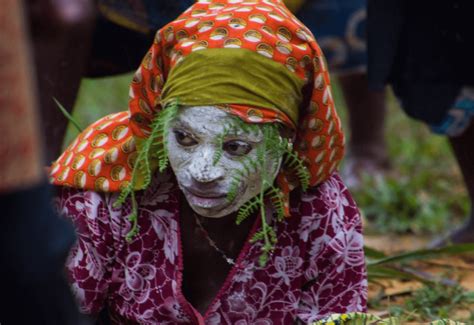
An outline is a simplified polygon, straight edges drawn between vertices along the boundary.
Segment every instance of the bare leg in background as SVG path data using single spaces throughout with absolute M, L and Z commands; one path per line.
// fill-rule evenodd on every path
M 386 91 L 369 91 L 367 76 L 365 73 L 355 73 L 338 77 L 348 109 L 350 133 L 348 148 L 348 153 L 342 174 L 344 180 L 349 187 L 355 188 L 359 186 L 363 174 L 366 173 L 373 175 L 387 171 L 389 167 L 389 162 L 384 133 L 385 127 L 385 118 L 387 109 L 386 104 Z
M 470 201 L 470 211 L 469 218 L 463 226 L 449 235 L 448 241 L 454 243 L 463 243 L 474 242 L 474 208 L 473 204 L 474 200 L 474 127 L 474 121 L 472 121 L 469 127 L 459 136 L 449 138 L 454 154 L 457 160 L 464 179 L 465 184 Z

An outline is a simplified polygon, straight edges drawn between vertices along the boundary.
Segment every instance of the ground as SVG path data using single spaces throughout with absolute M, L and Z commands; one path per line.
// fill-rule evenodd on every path
M 366 245 L 390 256 L 427 247 L 428 243 L 462 222 L 469 209 L 467 197 L 458 168 L 445 138 L 431 134 L 424 125 L 408 118 L 401 112 L 393 96 L 389 96 L 389 115 L 386 136 L 393 168 L 387 178 L 374 180 L 367 178 L 360 190 L 353 193 L 364 215 Z M 452 254 L 447 257 L 421 261 L 421 254 L 397 260 L 400 262 L 369 267 L 370 284 L 369 297 L 371 311 L 380 315 L 399 315 L 403 320 L 420 322 L 445 317 L 474 324 L 474 253 L 461 256 Z M 126 109 L 130 74 L 118 77 L 83 81 L 74 117 L 82 127 L 108 113 Z M 338 111 L 345 122 L 346 110 L 339 88 L 335 82 L 334 95 Z M 77 132 L 71 125 L 65 143 L 69 142 Z M 395 278 L 409 276 L 419 280 L 400 280 Z M 377 258 L 368 258 L 369 265 Z M 425 280 L 423 285 L 420 279 Z

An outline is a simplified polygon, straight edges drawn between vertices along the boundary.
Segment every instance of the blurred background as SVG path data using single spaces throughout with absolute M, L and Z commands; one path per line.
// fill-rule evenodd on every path
M 365 237 L 370 286 L 369 298 L 371 311 L 383 316 L 392 315 L 398 316 L 407 321 L 425 321 L 443 318 L 449 318 L 474 323 L 474 261 L 472 245 L 443 249 L 426 250 L 427 244 L 465 221 L 470 209 L 468 197 L 461 174 L 446 137 L 434 135 L 425 124 L 409 118 L 403 113 L 394 95 L 388 90 L 386 102 L 387 109 L 385 135 L 388 156 L 391 167 L 383 173 L 361 175 L 361 183 L 352 192 L 363 214 L 365 226 Z M 61 40 L 50 33 L 42 33 L 39 38 L 35 33 L 42 30 L 38 21 L 32 21 L 32 44 L 40 44 L 38 53 L 45 49 L 47 65 L 42 64 L 41 58 L 36 63 L 39 85 L 39 101 L 55 117 L 43 117 L 47 124 L 42 128 L 45 132 L 50 130 L 47 123 L 69 122 L 64 140 L 59 129 L 57 136 L 48 136 L 62 144 L 63 149 L 72 141 L 79 131 L 102 116 L 127 109 L 129 83 L 132 79 L 132 69 L 138 66 L 142 55 L 147 49 L 154 31 L 149 29 L 149 24 L 161 26 L 175 17 L 180 10 L 177 6 L 163 4 L 161 21 L 149 21 L 155 15 L 142 5 L 130 11 L 129 1 L 100 0 L 96 2 L 103 5 L 101 15 L 96 22 L 85 27 L 89 33 L 94 24 L 106 33 L 87 40 L 91 43 L 76 41 L 78 45 L 69 52 L 58 47 L 54 57 L 48 56 L 55 43 L 47 43 L 45 39 Z M 338 111 L 349 137 L 349 116 L 342 86 L 334 74 L 332 78 L 333 93 Z M 96 59 L 70 73 L 47 74 L 55 68 L 72 64 L 74 56 L 88 52 L 92 48 Z M 122 53 L 123 63 L 108 47 L 110 43 L 136 47 L 144 50 L 130 51 L 132 56 Z M 59 105 L 51 97 L 59 88 L 69 88 L 72 93 L 64 98 L 57 98 Z M 108 7 L 125 8 L 123 21 L 113 12 L 107 11 Z M 84 75 L 76 99 L 74 80 Z M 24 1 L 34 9 L 42 0 Z M 46 155 L 46 165 L 50 164 L 55 156 L 53 152 Z M 73 40 L 75 36 L 64 31 L 59 35 Z M 67 111 L 72 111 L 72 118 L 68 118 L 61 110 L 60 105 Z M 51 88 L 51 80 L 57 80 L 58 89 Z M 116 33 L 127 37 L 117 39 Z M 101 44 L 100 39 L 110 41 Z M 49 149 L 47 142 L 45 152 Z

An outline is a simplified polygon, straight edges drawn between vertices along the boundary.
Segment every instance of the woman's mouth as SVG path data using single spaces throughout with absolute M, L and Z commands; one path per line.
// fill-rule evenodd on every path
M 190 204 L 198 207 L 205 208 L 213 208 L 225 204 L 227 200 L 227 194 L 213 191 L 199 191 L 195 189 L 191 188 L 183 188 L 183 191 L 189 203 Z

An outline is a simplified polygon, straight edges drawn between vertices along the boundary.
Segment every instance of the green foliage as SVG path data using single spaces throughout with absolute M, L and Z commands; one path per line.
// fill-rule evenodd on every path
M 103 78 L 85 79 L 82 80 L 77 100 L 73 111 L 72 116 L 79 126 L 86 126 L 106 115 L 116 112 L 126 110 L 129 98 L 128 95 L 128 88 L 133 77 L 133 74 L 125 74 L 117 76 Z M 77 134 L 76 127 L 71 123 L 69 123 L 64 142 L 65 147 L 74 139 Z
M 56 104 L 62 113 L 67 119 L 76 129 L 78 132 L 82 132 L 83 130 L 83 129 L 79 124 L 64 107 L 54 96 L 53 99 Z
M 236 224 L 240 224 L 254 213 L 260 208 L 260 200 L 258 196 L 255 196 L 255 197 L 246 202 L 239 210 L 237 216 L 236 220 Z
M 226 137 L 232 133 L 244 132 L 256 134 L 262 132 L 263 143 L 257 147 L 256 158 L 244 157 L 241 161 L 242 170 L 236 170 L 231 182 L 227 198 L 229 201 L 233 201 L 237 195 L 242 178 L 246 177 L 255 171 L 260 170 L 262 175 L 261 182 L 262 185 L 260 194 L 248 201 L 240 208 L 237 216 L 236 223 L 239 224 L 253 214 L 260 210 L 260 215 L 262 222 L 262 229 L 252 238 L 253 242 L 259 240 L 263 240 L 262 253 L 260 257 L 260 264 L 264 265 L 268 259 L 269 255 L 273 250 L 276 242 L 276 235 L 274 229 L 268 225 L 265 207 L 265 202 L 271 202 L 275 210 L 277 220 L 280 221 L 284 219 L 284 207 L 283 196 L 280 190 L 274 186 L 271 172 L 273 172 L 277 166 L 268 166 L 269 162 L 273 160 L 278 161 L 281 157 L 286 168 L 294 172 L 299 178 L 304 191 L 309 185 L 309 173 L 303 162 L 292 149 L 288 140 L 281 137 L 278 124 L 267 124 L 259 125 L 247 123 L 238 118 L 234 118 L 232 123 L 225 126 L 223 131 L 216 140 L 218 147 L 213 159 L 215 165 L 223 155 L 223 144 Z
M 227 195 L 227 199 L 229 202 L 234 200 L 238 192 L 241 180 L 243 178 L 250 174 L 255 172 L 258 170 L 259 164 L 258 160 L 254 160 L 246 156 L 241 162 L 242 168 L 243 166 L 243 170 L 236 170 L 234 176 L 233 174 L 232 179 L 228 194 Z
M 400 320 L 396 318 L 392 317 L 386 318 L 388 319 L 383 319 L 375 315 L 359 312 L 349 312 L 351 313 L 339 314 L 333 314 L 321 320 L 312 323 L 312 325 L 369 325 L 373 324 L 384 325 L 400 325 L 402 324 Z
M 439 248 L 415 250 L 394 255 L 388 256 L 383 253 L 369 247 L 365 247 L 367 272 L 369 281 L 376 283 L 380 279 L 389 279 L 412 280 L 428 284 L 435 283 L 439 279 L 432 274 L 426 273 L 421 274 L 416 269 L 415 263 L 431 259 L 452 256 L 456 256 L 462 254 L 470 254 L 474 253 L 474 244 L 459 244 L 447 246 Z
M 446 137 L 438 136 L 430 132 L 426 125 L 406 116 L 399 106 L 393 95 L 389 92 L 387 98 L 388 109 L 385 132 L 392 169 L 386 181 L 381 183 L 372 180 L 368 177 L 363 183 L 359 190 L 351 191 L 364 215 L 371 217 L 365 232 L 387 233 L 392 232 L 402 233 L 407 232 L 437 234 L 445 231 L 466 217 L 469 209 L 467 194 L 455 160 Z M 333 88 L 333 94 L 347 136 L 349 133 L 348 116 L 341 90 L 336 81 Z
M 364 183 L 364 190 L 355 192 L 355 197 L 358 204 L 371 222 L 371 227 L 379 232 L 385 233 L 392 232 L 402 233 L 406 232 L 423 233 L 427 232 L 432 233 L 437 233 L 449 227 L 452 221 L 449 217 L 454 206 L 466 210 L 459 205 L 459 202 L 452 202 L 452 207 L 448 202 L 434 198 L 426 192 L 427 184 L 425 181 L 418 185 L 415 183 L 418 176 L 415 175 L 410 178 L 376 178 L 366 179 Z
M 276 231 L 265 221 L 264 223 L 263 219 L 266 215 L 261 213 L 260 215 L 262 219 L 262 229 L 257 232 L 250 240 L 251 243 L 256 243 L 258 240 L 263 242 L 261 249 L 261 254 L 259 257 L 259 264 L 262 268 L 266 264 L 270 256 L 274 249 L 274 247 L 277 241 Z
M 462 221 L 468 213 L 469 205 L 463 182 L 446 137 L 433 135 L 428 128 L 420 123 L 406 117 L 394 101 L 389 101 L 390 110 L 388 115 L 387 140 L 393 170 L 384 180 L 366 176 L 360 189 L 353 192 L 356 201 L 361 209 L 370 220 L 368 230 L 380 233 L 395 232 L 399 233 L 412 232 L 418 234 L 424 233 L 438 234 Z
M 169 128 L 169 124 L 176 115 L 178 110 L 178 104 L 177 100 L 170 103 L 159 112 L 153 120 L 150 126 L 151 129 L 150 134 L 143 142 L 143 147 L 138 150 L 138 155 L 132 173 L 131 180 L 127 186 L 123 188 L 118 198 L 113 205 L 116 207 L 121 206 L 129 196 L 131 196 L 132 208 L 131 214 L 128 217 L 129 221 L 132 222 L 132 228 L 126 236 L 127 241 L 131 241 L 138 232 L 138 205 L 135 196 L 135 189 L 137 182 L 138 172 L 141 172 L 144 178 L 143 188 L 147 188 L 151 181 L 151 173 L 150 158 L 157 158 L 160 173 L 167 167 L 168 159 L 166 144 Z
M 284 208 L 283 195 L 280 189 L 275 186 L 271 185 L 273 186 L 270 186 L 266 193 L 266 197 L 268 197 L 272 203 L 274 208 L 275 208 L 277 219 L 279 221 L 283 221 L 283 220 L 285 216 Z
M 223 154 L 223 146 L 225 137 L 230 133 L 230 131 L 231 127 L 228 125 L 224 125 L 224 128 L 222 133 L 218 135 L 218 136 L 215 141 L 215 144 L 217 149 L 215 153 L 214 154 L 213 161 L 213 165 L 217 164 L 221 158 Z
M 159 171 L 162 172 L 167 168 L 169 162 L 168 157 L 167 146 L 167 142 L 170 126 L 171 121 L 176 117 L 178 110 L 179 105 L 178 100 L 174 100 L 166 105 L 160 112 L 157 119 L 153 121 L 152 128 L 152 133 L 150 137 L 154 139 L 150 143 L 150 147 L 147 149 L 150 154 L 158 159 Z M 156 144 L 157 148 L 152 153 L 150 150 L 152 144 Z M 159 142 L 154 140 L 159 139 Z
M 228 191 L 226 199 L 230 202 L 234 200 L 238 192 L 240 183 L 241 182 L 241 178 L 243 174 L 240 171 L 235 173 L 232 177 L 231 183 L 229 189 L 229 193 Z
M 367 266 L 386 265 L 396 263 L 407 263 L 411 262 L 442 257 L 450 256 L 454 256 L 462 254 L 474 253 L 474 243 L 466 243 L 464 244 L 458 244 L 441 247 L 440 248 L 426 249 L 415 250 L 403 253 L 390 256 L 386 256 L 373 259 L 368 257 Z
M 378 285 L 382 288 L 379 295 L 371 299 L 369 303 L 373 307 L 380 307 L 383 299 L 391 298 L 384 294 L 383 286 L 377 281 L 385 279 L 413 280 L 424 284 L 421 289 L 414 291 L 408 291 L 403 294 L 411 296 L 403 305 L 389 305 L 391 314 L 406 320 L 435 320 L 441 318 L 453 318 L 454 312 L 458 310 L 472 310 L 474 306 L 474 292 L 469 292 L 460 286 L 456 281 L 424 271 L 420 271 L 417 267 L 425 260 L 474 253 L 474 244 L 458 244 L 434 249 L 422 249 L 389 256 L 376 250 L 366 247 L 366 262 L 369 281 L 373 284 Z
M 399 306 L 391 308 L 391 312 L 396 316 L 405 316 L 407 321 L 414 320 L 414 315 L 423 319 L 433 321 L 442 318 L 451 318 L 455 311 L 463 308 L 471 310 L 474 305 L 474 292 L 470 292 L 459 285 L 448 286 L 437 283 L 426 285 L 412 293 L 409 299 L 406 300 L 403 309 Z
M 284 161 L 285 166 L 291 170 L 294 170 L 299 179 L 301 186 L 303 191 L 306 191 L 309 186 L 310 174 L 307 168 L 302 160 L 298 156 L 295 152 L 289 150 L 285 152 Z
M 243 132 L 257 134 L 262 131 L 262 139 L 263 143 L 257 147 L 256 158 L 252 159 L 247 156 L 241 160 L 242 170 L 236 170 L 233 176 L 227 198 L 229 201 L 233 201 L 237 194 L 242 178 L 246 177 L 257 170 L 261 170 L 261 190 L 259 194 L 247 202 L 239 209 L 236 221 L 239 224 L 259 210 L 262 223 L 262 229 L 252 238 L 253 242 L 263 240 L 262 253 L 259 260 L 261 265 L 265 264 L 276 242 L 276 235 L 274 229 L 268 225 L 265 207 L 265 202 L 272 202 L 277 214 L 277 220 L 281 220 L 284 216 L 282 196 L 279 189 L 272 185 L 273 181 L 271 172 L 275 170 L 276 166 L 268 166 L 269 162 L 282 156 L 287 146 L 285 141 L 280 136 L 277 124 L 270 124 L 258 125 L 246 123 L 238 118 L 234 118 L 232 124 L 225 126 L 223 131 L 216 141 L 219 145 L 219 149 L 214 156 L 214 163 L 217 163 L 222 155 L 222 147 L 225 137 L 232 132 L 236 134 Z
M 382 318 L 376 315 L 367 313 L 357 312 L 349 312 L 351 313 L 339 314 L 333 314 L 321 320 L 312 323 L 312 325 L 376 325 L 399 325 L 406 324 L 406 317 L 394 316 L 393 314 L 386 318 Z M 429 325 L 461 325 L 465 323 L 462 323 L 453 321 L 446 318 L 447 319 L 438 319 L 424 324 Z M 399 310 L 398 308 L 393 310 Z

